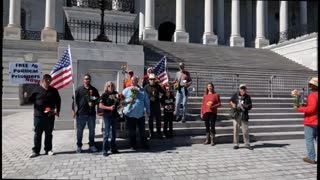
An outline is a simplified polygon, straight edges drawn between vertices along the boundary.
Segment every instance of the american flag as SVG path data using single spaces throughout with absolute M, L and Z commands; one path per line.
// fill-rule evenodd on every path
M 62 56 L 54 67 L 50 74 L 52 77 L 52 81 L 50 85 L 58 89 L 58 90 L 68 85 L 72 82 L 72 74 L 71 59 L 70 50 L 71 49 L 67 48 Z
M 166 63 L 167 59 L 165 55 L 154 67 L 154 71 L 155 75 L 159 78 L 161 85 L 167 84 L 168 82 L 168 78 L 169 80 L 168 75 L 166 69 Z

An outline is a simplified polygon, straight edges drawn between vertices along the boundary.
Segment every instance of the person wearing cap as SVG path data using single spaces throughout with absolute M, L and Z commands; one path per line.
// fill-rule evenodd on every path
M 142 86 L 143 87 L 145 87 L 148 83 L 149 85 L 149 76 L 152 72 L 153 74 L 153 68 L 151 67 L 150 66 L 147 70 L 147 74 L 143 77 Z
M 131 70 L 129 70 L 128 73 L 128 78 L 126 79 L 124 79 L 124 84 L 123 89 L 124 89 L 131 86 L 131 79 L 134 75 L 134 72 Z
M 176 97 L 176 102 L 175 111 L 174 113 L 177 117 L 177 121 L 178 121 L 182 120 L 182 122 L 185 122 L 186 112 L 187 108 L 188 92 L 188 87 L 192 84 L 192 80 L 189 72 L 185 70 L 185 64 L 183 63 L 179 63 L 179 70 L 176 74 L 175 80 L 170 84 L 174 84 L 176 83 L 178 84 L 177 88 Z M 183 107 L 182 112 L 180 112 L 180 106 L 181 102 Z
M 233 149 L 238 149 L 239 147 L 239 130 L 241 126 L 244 141 L 246 149 L 253 150 L 253 148 L 250 144 L 249 137 L 248 124 L 249 116 L 248 111 L 252 109 L 252 103 L 251 98 L 247 93 L 247 88 L 245 84 L 240 84 L 239 88 L 239 92 L 237 92 L 231 97 L 230 102 L 229 102 L 232 108 L 237 112 L 235 115 L 233 123 L 233 141 L 234 145 Z
M 153 122 L 154 118 L 156 119 L 156 123 L 157 135 L 158 138 L 162 138 L 161 127 L 161 111 L 159 93 L 164 94 L 165 94 L 165 92 L 163 88 L 156 82 L 156 78 L 155 74 L 150 74 L 149 77 L 149 84 L 147 84 L 144 88 L 150 100 L 150 109 L 151 113 L 150 114 L 148 123 L 149 125 L 150 138 L 154 138 L 156 137 L 154 133 Z
M 318 105 L 318 79 L 317 77 L 313 77 L 309 82 L 308 86 L 309 86 L 310 93 L 307 97 L 307 101 L 305 106 L 295 107 L 294 107 L 297 111 L 305 113 L 304 114 L 304 119 L 303 124 L 304 122 L 304 128 L 307 151 L 307 157 L 303 157 L 303 161 L 311 164 L 316 164 L 316 155 L 314 145 L 314 141 L 317 141 L 318 135 Z

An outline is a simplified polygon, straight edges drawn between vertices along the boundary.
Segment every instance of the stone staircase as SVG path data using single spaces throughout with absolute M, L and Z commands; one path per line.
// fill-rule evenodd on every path
M 208 82 L 213 82 L 215 86 L 215 91 L 219 93 L 222 101 L 222 105 L 218 110 L 218 115 L 216 127 L 218 142 L 223 143 L 231 143 L 233 140 L 233 131 L 232 120 L 229 116 L 230 107 L 228 102 L 232 94 L 236 92 L 240 83 L 246 83 L 253 102 L 253 108 L 250 112 L 249 129 L 251 141 L 290 139 L 299 139 L 304 138 L 303 125 L 302 126 L 303 114 L 293 110 L 292 105 L 293 100 L 290 95 L 291 90 L 304 88 L 307 95 L 307 83 L 310 77 L 317 76 L 317 72 L 311 70 L 299 64 L 268 50 L 248 48 L 244 48 L 220 46 L 207 46 L 198 44 L 184 43 L 178 43 L 155 41 L 144 41 L 145 61 L 146 68 L 150 66 L 154 66 L 164 55 L 167 57 L 167 63 L 170 79 L 173 80 L 178 69 L 178 62 L 185 62 L 186 68 L 190 73 L 193 80 L 193 87 L 197 90 L 190 94 L 188 102 L 188 119 L 186 123 L 174 122 L 174 132 L 177 137 L 189 136 L 192 143 L 200 143 L 204 142 L 205 128 L 204 122 L 200 118 L 200 109 L 203 93 Z

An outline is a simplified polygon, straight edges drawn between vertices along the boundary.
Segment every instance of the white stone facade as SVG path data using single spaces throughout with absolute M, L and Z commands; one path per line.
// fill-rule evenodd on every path
M 280 33 L 280 31 L 290 29 L 298 29 L 298 31 L 303 31 L 303 34 L 318 31 L 317 22 L 318 24 L 318 1 L 312 1 L 303 2 L 295 1 L 271 1 L 249 0 L 135 0 L 134 5 L 134 12 L 137 18 L 134 22 L 139 26 L 139 31 L 140 39 L 146 38 L 156 40 L 163 36 L 163 32 L 158 30 L 160 26 L 165 23 L 170 23 L 178 28 L 169 35 L 172 41 L 224 45 L 231 45 L 238 44 L 245 47 L 255 47 L 260 48 L 268 44 L 272 44 L 278 42 L 280 35 L 285 38 L 287 33 Z M 44 0 L 40 1 L 24 0 L 3 0 L 3 27 L 10 27 L 17 33 L 21 28 L 31 31 L 41 31 L 46 29 L 46 23 L 50 23 L 51 29 L 59 33 L 64 33 L 65 17 L 63 8 L 66 4 L 68 0 Z M 23 27 L 19 26 L 19 7 L 25 11 L 24 20 L 20 23 L 25 23 Z M 15 17 L 10 17 L 10 3 L 15 5 L 15 13 L 11 13 Z M 46 10 L 46 4 L 54 2 L 54 6 L 50 5 L 52 11 Z M 4 38 L 11 38 L 6 35 L 8 28 L 5 28 L 4 34 Z M 14 25 L 10 24 L 9 20 L 15 23 Z M 148 32 L 143 35 L 144 30 Z M 210 6 L 205 6 L 206 2 Z M 47 19 L 48 13 L 51 14 Z M 234 18 L 231 17 L 235 13 Z M 17 35 L 18 40 L 20 35 Z
M 317 65 L 318 53 L 317 54 L 318 47 L 317 42 L 318 44 L 318 33 L 312 33 L 314 34 L 309 34 L 304 36 L 281 43 L 269 46 L 267 46 L 263 49 L 268 49 L 288 58 L 289 59 L 298 63 L 313 70 L 318 71 Z

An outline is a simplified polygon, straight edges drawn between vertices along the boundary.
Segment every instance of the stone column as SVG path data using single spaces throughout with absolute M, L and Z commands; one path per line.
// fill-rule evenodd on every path
M 280 31 L 279 42 L 282 42 L 287 40 L 288 38 L 288 1 L 280 1 L 280 15 L 279 13 L 280 21 Z
M 238 0 L 232 0 L 231 17 L 231 29 L 230 46 L 244 47 L 244 37 L 243 39 L 240 35 L 240 1 Z
M 140 0 L 139 3 L 140 1 L 139 6 L 139 40 L 142 40 L 143 38 L 143 31 L 145 27 L 144 28 L 145 24 L 145 0 Z
M 269 39 L 268 41 L 265 37 L 265 9 L 264 4 L 265 6 L 266 1 L 258 0 L 256 6 L 256 35 L 255 44 L 255 48 L 261 48 L 265 46 L 269 45 Z
M 224 26 L 224 0 L 218 0 L 217 5 L 217 34 L 219 38 L 219 40 L 218 38 L 219 44 L 225 44 L 225 38 L 224 33 L 225 35 Z
M 46 5 L 45 22 L 45 26 L 43 30 L 41 32 L 41 41 L 52 42 L 56 42 L 57 40 L 57 33 L 55 29 L 55 6 L 56 0 L 46 0 Z
M 21 39 L 21 28 L 20 24 L 21 8 L 21 0 L 10 0 L 9 15 L 9 22 L 7 26 L 7 27 L 4 28 L 4 39 L 19 40 Z
M 155 11 L 154 8 L 155 0 L 145 0 L 145 26 L 143 34 L 143 39 L 146 40 L 158 40 L 158 32 L 159 31 L 155 30 L 154 23 L 155 16 L 154 15 Z
M 307 1 L 300 1 L 300 21 L 301 33 L 303 34 L 307 34 Z
M 213 29 L 213 0 L 205 0 L 205 11 L 204 16 L 205 20 L 204 31 L 205 29 L 203 36 L 203 44 L 212 45 L 217 45 L 218 43 L 218 37 L 214 34 Z
M 189 35 L 186 31 L 185 33 L 185 0 L 176 0 L 176 29 L 174 33 L 174 42 L 189 42 Z

